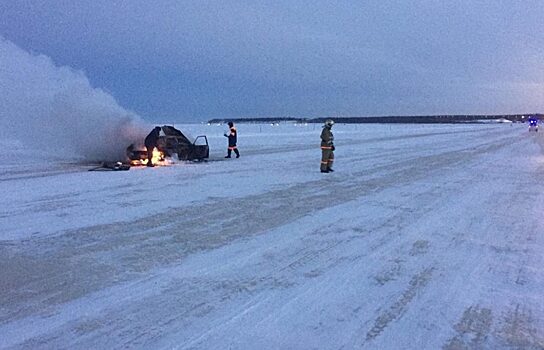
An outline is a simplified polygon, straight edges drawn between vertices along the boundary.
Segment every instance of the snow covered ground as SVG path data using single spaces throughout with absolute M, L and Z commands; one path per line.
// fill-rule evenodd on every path
M 0 171 L 2 206 L 0 210 L 0 349 L 116 349 L 125 348 L 174 349 L 544 349 L 544 156 L 540 133 L 528 133 L 525 125 L 336 125 L 336 173 L 320 174 L 319 125 L 238 125 L 241 159 L 223 160 L 226 146 L 225 126 L 175 125 L 194 135 L 207 134 L 211 145 L 211 161 L 204 163 L 182 163 L 153 168 L 134 168 L 125 172 L 88 172 L 89 166 L 64 161 L 44 162 L 48 156 L 26 149 L 23 144 L 3 141 Z

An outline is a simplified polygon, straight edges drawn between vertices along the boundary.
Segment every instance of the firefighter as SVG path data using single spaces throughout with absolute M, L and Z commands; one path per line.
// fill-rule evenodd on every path
M 159 136 L 161 129 L 161 127 L 157 126 L 149 133 L 145 139 L 145 145 L 147 152 L 147 158 L 148 160 L 147 165 L 148 167 L 152 167 L 155 165 L 152 163 L 153 153 L 153 149 L 158 146 L 157 145 Z
M 322 156 L 320 169 L 322 173 L 326 173 L 333 172 L 332 165 L 334 161 L 334 153 L 335 147 L 333 143 L 334 137 L 331 129 L 334 124 L 334 120 L 328 119 L 325 123 L 321 135 L 321 142 Z
M 228 124 L 230 131 L 228 135 L 225 132 L 224 136 L 228 138 L 228 145 L 227 156 L 224 157 L 227 158 L 231 158 L 231 152 L 234 151 L 236 155 L 236 159 L 240 157 L 240 154 L 237 148 L 237 131 L 235 127 L 234 126 L 233 122 L 228 122 Z

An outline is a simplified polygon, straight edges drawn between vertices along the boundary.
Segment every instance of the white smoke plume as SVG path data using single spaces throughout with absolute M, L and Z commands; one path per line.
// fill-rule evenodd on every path
M 84 73 L 67 67 L 56 66 L 49 57 L 42 55 L 33 55 L 0 36 L 0 136 L 6 139 L 16 139 L 28 147 L 52 153 L 67 159 L 77 158 L 89 161 L 124 160 L 126 147 L 132 143 L 141 142 L 146 133 L 146 126 L 138 116 L 122 108 L 113 97 L 102 90 L 92 87 Z

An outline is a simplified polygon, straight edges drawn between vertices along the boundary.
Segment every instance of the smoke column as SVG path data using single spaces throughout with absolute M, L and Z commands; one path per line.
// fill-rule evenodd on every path
M 0 135 L 5 139 L 15 139 L 30 147 L 56 154 L 56 158 L 65 155 L 66 159 L 78 158 L 87 161 L 123 160 L 126 147 L 134 142 L 141 142 L 146 133 L 146 126 L 138 116 L 122 108 L 113 97 L 102 90 L 93 88 L 83 73 L 67 67 L 57 67 L 50 58 L 43 55 L 33 55 L 23 50 L 11 42 L 0 36 Z

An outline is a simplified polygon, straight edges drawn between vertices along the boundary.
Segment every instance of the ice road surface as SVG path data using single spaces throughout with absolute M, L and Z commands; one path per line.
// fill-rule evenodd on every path
M 120 171 L 88 172 L 88 166 L 49 160 L 20 143 L 4 143 L 0 179 L 2 198 L 0 213 L 0 349 L 498 349 L 544 349 L 544 159 L 540 133 L 529 133 L 524 124 L 470 125 L 335 125 L 336 173 L 320 174 L 319 125 L 239 125 L 240 159 L 222 160 L 226 149 L 225 126 L 176 125 L 193 135 L 208 134 L 213 161 Z

